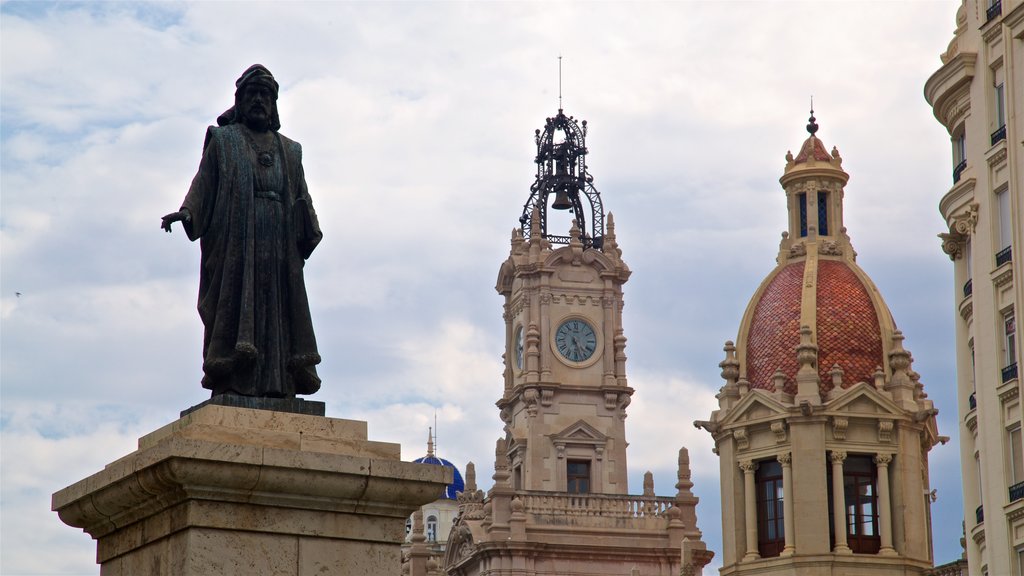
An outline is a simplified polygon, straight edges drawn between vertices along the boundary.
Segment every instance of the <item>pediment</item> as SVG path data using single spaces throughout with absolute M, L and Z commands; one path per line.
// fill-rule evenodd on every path
M 789 409 L 768 393 L 757 388 L 748 392 L 732 410 L 726 415 L 721 424 L 725 426 L 741 422 L 770 420 L 775 417 L 788 414 Z
M 582 419 L 578 421 L 558 433 L 551 435 L 551 439 L 553 443 L 576 444 L 587 444 L 602 445 L 607 442 L 608 437 Z
M 851 415 L 860 415 L 865 417 L 878 416 L 902 416 L 906 413 L 884 394 L 875 389 L 872 385 L 862 382 L 847 389 L 839 396 L 826 403 L 825 410 L 830 413 L 843 413 Z

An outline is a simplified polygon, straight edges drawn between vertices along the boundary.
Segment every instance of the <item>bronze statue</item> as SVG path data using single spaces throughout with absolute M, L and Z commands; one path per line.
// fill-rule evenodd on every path
M 312 394 L 321 387 L 315 366 L 320 363 L 303 278 L 303 264 L 323 237 L 304 180 L 300 144 L 281 135 L 276 102 L 279 86 L 268 69 L 258 63 L 248 68 L 236 82 L 235 105 L 218 118 L 218 126 L 207 129 L 201 163 L 179 211 L 163 216 L 161 227 L 169 233 L 173 222 L 180 221 L 190 241 L 200 239 L 201 263 L 198 310 L 205 328 L 203 350 L 203 387 L 210 389 L 214 397 L 225 394 L 255 397 L 294 398 L 296 394 Z

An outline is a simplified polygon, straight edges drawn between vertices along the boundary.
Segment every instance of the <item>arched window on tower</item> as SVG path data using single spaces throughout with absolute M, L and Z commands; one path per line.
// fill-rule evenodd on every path
M 761 557 L 771 557 L 778 556 L 785 546 L 784 523 L 784 496 L 782 467 L 778 461 L 773 459 L 759 462 L 755 477 L 758 533 L 758 549 Z
M 799 193 L 797 196 L 799 207 L 799 217 L 800 237 L 807 237 L 807 197 L 806 193 Z
M 426 526 L 426 538 L 428 542 L 437 542 L 437 535 L 438 521 L 436 516 L 431 515 L 427 517 Z
M 817 192 L 818 212 L 818 235 L 829 235 L 828 207 L 828 192 L 822 191 Z

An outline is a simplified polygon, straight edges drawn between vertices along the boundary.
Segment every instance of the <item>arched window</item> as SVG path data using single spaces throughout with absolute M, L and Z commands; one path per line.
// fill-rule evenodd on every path
M 829 235 L 828 206 L 828 192 L 822 191 L 817 192 L 818 222 L 818 234 L 824 236 Z
M 426 537 L 427 541 L 432 542 L 437 542 L 437 535 L 438 521 L 436 516 L 431 515 L 427 517 L 426 528 Z
M 761 557 L 770 557 L 779 556 L 785 545 L 784 522 L 784 503 L 783 476 L 781 464 L 776 460 L 759 461 L 755 477 L 758 530 L 758 547 Z

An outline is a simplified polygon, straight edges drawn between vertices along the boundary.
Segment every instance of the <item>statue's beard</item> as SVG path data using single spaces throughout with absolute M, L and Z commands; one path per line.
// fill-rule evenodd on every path
M 270 111 L 265 109 L 253 109 L 257 107 L 253 107 L 243 115 L 244 124 L 251 129 L 258 131 L 265 131 L 269 130 L 271 119 Z

